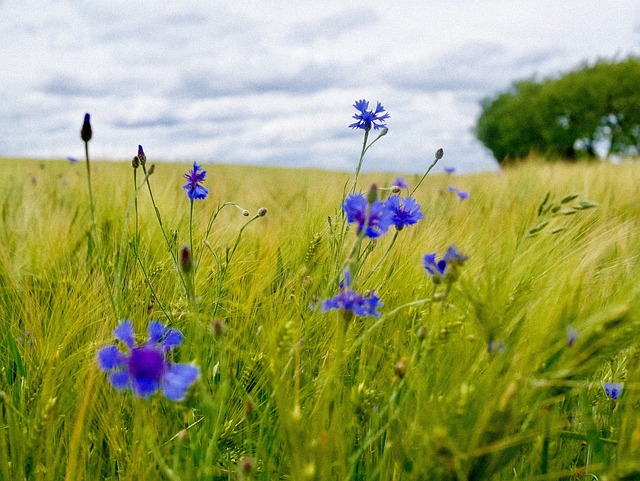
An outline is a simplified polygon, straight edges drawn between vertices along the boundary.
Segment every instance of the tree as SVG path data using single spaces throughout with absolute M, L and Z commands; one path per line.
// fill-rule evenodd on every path
M 624 61 L 616 63 L 601 60 L 592 65 L 584 64 L 579 68 L 558 78 L 550 78 L 542 81 L 528 80 L 515 82 L 509 90 L 481 102 L 482 112 L 476 124 L 476 136 L 493 154 L 499 163 L 508 163 L 531 154 L 541 155 L 548 160 L 560 158 L 571 161 L 583 158 L 596 159 L 598 150 L 604 150 L 604 155 L 637 155 L 640 149 L 640 58 L 630 57 Z

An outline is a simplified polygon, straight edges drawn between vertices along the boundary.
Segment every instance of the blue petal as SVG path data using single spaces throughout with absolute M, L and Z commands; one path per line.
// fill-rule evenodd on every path
M 169 367 L 164 377 L 164 381 L 162 389 L 165 396 L 170 400 L 175 401 L 179 401 L 185 398 L 188 389 L 199 377 L 199 371 L 198 367 L 188 364 L 172 364 Z
M 113 387 L 117 390 L 123 390 L 129 387 L 131 379 L 127 370 L 121 370 L 111 373 L 109 380 Z
M 116 345 L 109 345 L 100 349 L 97 354 L 97 358 L 100 369 L 104 371 L 109 371 L 127 364 L 127 357 L 120 351 Z
M 132 322 L 129 320 L 125 320 L 119 325 L 114 329 L 114 335 L 117 339 L 121 341 L 131 349 L 135 346 L 135 342 L 134 337 L 135 336 Z
M 165 333 L 166 329 L 164 325 L 157 321 L 150 321 L 148 325 L 148 329 L 149 341 L 153 343 L 159 343 Z
M 139 396 L 145 398 L 151 395 L 159 389 L 159 382 L 154 379 L 146 377 L 140 377 L 138 378 L 133 378 L 132 381 L 134 393 Z
M 183 340 L 183 336 L 181 332 L 176 329 L 171 328 L 166 330 L 165 336 L 164 340 L 162 344 L 165 350 L 170 350 L 181 345 Z

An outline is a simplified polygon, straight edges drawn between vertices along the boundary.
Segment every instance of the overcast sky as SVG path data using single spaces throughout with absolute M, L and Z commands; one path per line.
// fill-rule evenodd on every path
M 370 149 L 365 169 L 423 173 L 437 148 L 445 149 L 441 167 L 453 166 L 464 172 L 496 168 L 490 154 L 476 141 L 472 131 L 480 111 L 479 100 L 508 88 L 515 79 L 552 76 L 601 57 L 612 59 L 640 53 L 640 3 L 636 0 L 489 1 L 453 0 L 435 2 L 405 1 L 218 1 L 144 2 L 113 0 L 108 2 L 0 0 L 0 156 L 62 158 L 84 154 L 79 132 L 85 111 L 91 113 L 94 136 L 90 148 L 95 157 L 129 161 L 141 143 L 150 160 L 292 166 L 354 170 L 364 132 L 349 129 L 355 99 L 379 100 L 390 114 L 388 135 Z

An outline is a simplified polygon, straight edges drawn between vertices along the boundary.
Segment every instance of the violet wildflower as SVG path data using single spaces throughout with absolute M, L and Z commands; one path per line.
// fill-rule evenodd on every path
M 436 283 L 440 282 L 444 279 L 451 281 L 456 279 L 458 276 L 458 268 L 469 258 L 461 253 L 453 243 L 440 260 L 436 260 L 436 253 L 428 254 L 424 255 L 423 260 L 423 265 L 425 269 L 433 278 Z
M 453 167 L 445 167 L 444 170 L 447 174 L 451 174 L 455 173 L 456 169 Z
M 348 223 L 358 223 L 358 234 L 364 230 L 367 237 L 374 238 L 378 237 L 387 232 L 392 223 L 392 214 L 384 202 L 378 200 L 374 201 L 370 204 L 362 194 L 351 194 L 345 198 L 343 205 L 343 209 L 347 216 Z
M 450 192 L 454 192 L 458 196 L 460 200 L 465 200 L 469 198 L 469 193 L 461 190 L 457 188 L 450 186 L 448 188 L 449 193 Z
M 400 189 L 404 189 L 408 188 L 408 184 L 405 181 L 404 177 L 397 177 L 392 185 L 399 188 Z
M 194 365 L 182 363 L 173 363 L 168 360 L 168 352 L 181 344 L 183 340 L 182 334 L 177 329 L 169 328 L 156 321 L 151 321 L 148 325 L 149 340 L 141 345 L 135 345 L 133 325 L 130 320 L 125 320 L 114 329 L 114 336 L 125 345 L 126 351 L 121 351 L 116 344 L 105 346 L 98 351 L 97 358 L 100 369 L 106 372 L 110 372 L 109 381 L 115 389 L 120 390 L 131 388 L 135 395 L 146 398 L 160 389 L 169 400 L 179 401 L 185 398 L 187 390 L 199 377 L 199 369 Z
M 200 184 L 206 179 L 206 171 L 202 170 L 202 167 L 198 166 L 195 161 L 193 164 L 193 169 L 183 176 L 189 181 L 182 188 L 187 191 L 188 198 L 192 201 L 196 199 L 205 199 L 209 191 L 209 190 Z
M 609 382 L 605 382 L 603 385 L 604 390 L 606 395 L 614 401 L 616 401 L 623 390 L 623 385 L 619 383 Z
M 374 316 L 379 318 L 380 314 L 376 309 L 384 305 L 372 289 L 365 297 L 351 289 L 351 280 L 349 271 L 344 271 L 344 281 L 340 286 L 340 293 L 332 298 L 323 301 L 321 309 L 325 312 L 332 309 L 341 309 L 345 314 L 345 318 L 353 315 L 365 317 L 366 316 Z
M 369 107 L 369 102 L 363 99 L 355 102 L 353 107 L 360 112 L 353 115 L 353 118 L 357 120 L 357 122 L 350 124 L 349 127 L 354 129 L 359 128 L 368 131 L 373 127 L 376 131 L 381 128 L 386 128 L 384 122 L 389 116 L 388 112 L 383 115 L 379 115 L 386 111 L 379 101 L 375 110 L 367 110 Z
M 78 159 L 74 157 L 70 156 L 69 157 L 68 155 L 67 160 L 72 163 L 77 163 L 78 161 Z
M 396 228 L 397 230 L 401 230 L 406 226 L 415 224 L 424 217 L 421 211 L 421 207 L 414 198 L 408 196 L 403 199 L 396 195 L 392 195 L 386 201 L 386 207 L 392 214 L 392 223 Z

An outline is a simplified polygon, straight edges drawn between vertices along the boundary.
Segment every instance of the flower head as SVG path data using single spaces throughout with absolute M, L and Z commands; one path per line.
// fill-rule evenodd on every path
M 455 280 L 458 275 L 458 268 L 469 258 L 461 253 L 453 243 L 448 249 L 443 257 L 439 260 L 436 259 L 436 253 L 428 254 L 424 255 L 423 260 L 423 265 L 425 269 L 433 278 L 435 282 L 439 282 L 444 279 L 449 280 Z
M 321 310 L 326 311 L 333 309 L 339 309 L 343 311 L 348 315 L 364 316 L 374 316 L 379 318 L 380 314 L 376 309 L 384 305 L 372 289 L 365 297 L 351 289 L 351 284 L 350 273 L 348 270 L 344 272 L 344 281 L 340 287 L 340 293 L 332 298 L 323 301 Z
M 386 207 L 392 214 L 392 223 L 396 228 L 397 230 L 401 230 L 406 226 L 415 224 L 424 217 L 420 209 L 421 208 L 414 198 L 408 196 L 403 199 L 396 195 L 392 195 L 386 201 Z
M 114 336 L 126 347 L 125 351 L 120 350 L 116 344 L 105 346 L 98 351 L 97 358 L 100 369 L 110 373 L 109 381 L 115 389 L 120 390 L 131 388 L 135 395 L 145 398 L 150 396 L 158 390 L 162 390 L 163 394 L 170 400 L 177 401 L 184 399 L 187 389 L 199 378 L 199 368 L 190 364 L 181 364 L 173 363 L 168 360 L 168 352 L 181 344 L 183 339 L 182 335 L 177 329 L 169 328 L 156 321 L 151 321 L 148 325 L 149 340 L 140 346 L 135 344 L 133 325 L 130 320 L 125 320 L 114 329 Z
M 367 237 L 374 238 L 378 237 L 387 232 L 392 223 L 392 214 L 390 210 L 386 208 L 385 202 L 377 200 L 370 204 L 362 194 L 350 194 L 343 203 L 343 208 L 347 216 L 348 223 L 358 223 L 358 234 L 364 229 Z
M 408 184 L 405 181 L 404 177 L 397 177 L 392 185 L 398 187 L 399 189 L 403 189 L 408 188 Z
M 183 176 L 189 181 L 182 188 L 187 191 L 188 198 L 192 201 L 196 199 L 205 199 L 209 192 L 209 190 L 200 184 L 206 179 L 206 171 L 202 170 L 202 167 L 198 166 L 195 161 L 193 164 L 193 169 Z
M 385 120 L 389 118 L 389 114 L 379 115 L 386 111 L 379 101 L 375 110 L 367 110 L 369 107 L 369 102 L 363 99 L 355 102 L 353 107 L 360 112 L 355 114 L 352 117 L 358 121 L 349 125 L 349 127 L 354 129 L 358 128 L 367 131 L 371 130 L 372 126 L 376 130 L 382 128 L 386 128 Z
M 444 168 L 444 170 L 447 174 L 451 174 L 455 173 L 456 170 L 455 167 L 452 167 L 448 166 Z
M 448 188 L 449 193 L 450 192 L 454 192 L 458 196 L 460 200 L 465 200 L 469 198 L 469 193 L 461 190 L 457 188 L 450 186 Z
M 616 401 L 623 390 L 623 385 L 619 383 L 609 382 L 605 382 L 603 385 L 604 390 L 606 395 L 614 401 Z

